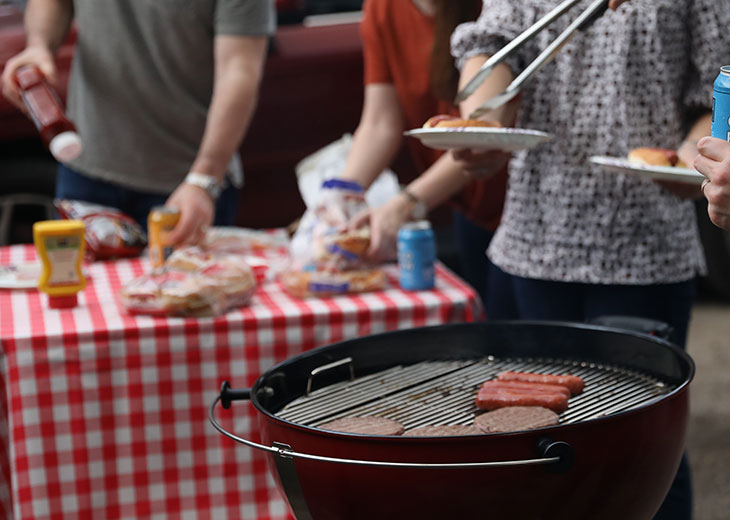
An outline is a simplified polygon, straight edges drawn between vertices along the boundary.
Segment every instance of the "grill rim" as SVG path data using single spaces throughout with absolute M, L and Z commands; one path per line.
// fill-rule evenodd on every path
M 250 399 L 256 410 L 267 418 L 287 427 L 319 436 L 393 442 L 432 442 L 436 440 L 448 441 L 456 439 L 467 440 L 514 436 L 532 436 L 536 433 L 548 434 L 585 426 L 591 427 L 610 422 L 621 420 L 659 406 L 685 391 L 694 378 L 696 370 L 694 362 L 686 352 L 667 340 L 636 331 L 600 325 L 560 321 L 497 321 L 491 322 L 438 325 L 386 332 L 321 346 L 298 355 L 275 365 L 258 377 L 251 388 Z M 303 391 L 289 396 L 285 404 L 272 413 L 261 401 L 260 396 L 265 399 L 269 385 L 265 383 L 278 372 L 296 365 L 303 365 L 306 361 L 325 356 L 331 352 L 339 352 L 345 345 L 356 349 L 359 343 L 366 343 L 373 337 L 398 341 L 416 331 L 428 334 L 447 334 L 453 330 L 498 328 L 499 327 L 535 328 L 580 330 L 586 332 L 606 333 L 621 338 L 631 337 L 647 343 L 652 343 L 671 352 L 686 373 L 670 392 L 639 406 L 601 417 L 597 417 L 568 424 L 560 424 L 523 431 L 446 436 L 395 436 L 363 434 L 326 430 L 281 418 L 277 414 L 283 407 L 304 395 Z M 578 362 L 607 363 L 606 359 L 576 358 L 560 358 Z M 398 363 L 391 363 L 385 367 L 356 375 L 357 378 L 370 375 L 394 366 Z M 445 356 L 442 360 L 463 360 L 476 358 Z M 646 372 L 634 366 L 626 365 L 626 369 Z M 341 358 L 345 354 L 339 353 L 331 359 Z M 494 354 L 481 353 L 480 358 Z M 543 357 L 552 357 L 548 351 Z M 672 376 L 664 376 L 666 380 Z

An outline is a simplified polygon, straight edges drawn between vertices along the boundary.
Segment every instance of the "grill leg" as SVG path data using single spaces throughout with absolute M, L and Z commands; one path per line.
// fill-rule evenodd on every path
M 274 460 L 280 480 L 284 489 L 287 499 L 297 520 L 314 520 L 308 508 L 297 474 L 294 459 L 281 452 L 274 455 Z M 292 451 L 291 446 L 281 443 L 273 442 L 274 447 L 285 450 Z

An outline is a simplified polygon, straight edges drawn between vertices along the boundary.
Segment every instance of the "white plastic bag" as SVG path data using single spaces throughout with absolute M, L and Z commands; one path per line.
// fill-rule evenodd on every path
M 295 168 L 300 192 L 307 208 L 313 208 L 317 206 L 321 192 L 321 188 L 325 180 L 339 177 L 343 171 L 352 145 L 352 138 L 351 134 L 346 134 L 341 138 L 300 161 Z M 391 170 L 386 169 L 379 175 L 365 194 L 367 205 L 372 208 L 381 206 L 399 193 L 399 186 L 397 177 Z

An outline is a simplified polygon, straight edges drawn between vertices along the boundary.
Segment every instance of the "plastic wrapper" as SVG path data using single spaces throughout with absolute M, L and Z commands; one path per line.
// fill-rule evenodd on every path
M 95 260 L 139 256 L 147 244 L 147 236 L 135 220 L 115 208 L 76 200 L 56 199 L 54 204 L 62 218 L 83 221 L 86 229 L 85 236 L 88 255 Z
M 285 230 L 258 230 L 235 227 L 215 227 L 209 229 L 200 247 L 205 252 L 212 255 L 231 254 L 243 257 L 254 272 L 258 282 L 273 281 L 289 264 L 289 237 Z
M 368 209 L 363 190 L 357 183 L 331 178 L 323 183 L 319 202 L 315 207 L 307 209 L 291 242 L 291 255 L 294 268 L 300 270 L 317 270 L 340 271 L 363 268 L 363 256 L 369 246 L 370 236 L 369 228 L 348 231 L 347 227 L 354 218 Z
M 336 273 L 317 271 L 287 271 L 281 274 L 280 281 L 287 292 L 294 296 L 301 298 L 310 297 L 323 297 L 380 290 L 384 288 L 387 280 L 385 274 L 382 269 L 374 268 L 363 270 L 355 270 Z
M 384 287 L 386 279 L 382 271 L 368 262 L 365 256 L 370 244 L 370 229 L 366 227 L 355 230 L 347 228 L 352 220 L 368 210 L 363 190 L 357 183 L 331 178 L 323 183 L 317 204 L 306 211 L 291 244 L 291 265 L 280 277 L 280 282 L 289 293 L 297 297 L 324 296 L 378 290 Z
M 210 253 L 198 247 L 185 247 L 177 250 L 169 257 L 162 268 L 138 277 L 126 285 L 121 292 L 122 301 L 127 311 L 133 314 L 146 314 L 166 316 L 216 316 L 224 313 L 231 309 L 248 304 L 255 291 L 257 283 L 254 273 L 245 258 L 239 255 Z
M 289 246 L 289 236 L 284 230 L 262 230 L 234 227 L 214 227 L 209 229 L 201 246 L 204 250 L 215 253 L 227 253 L 243 255 L 253 255 L 264 256 L 272 254 L 278 255 L 286 254 Z

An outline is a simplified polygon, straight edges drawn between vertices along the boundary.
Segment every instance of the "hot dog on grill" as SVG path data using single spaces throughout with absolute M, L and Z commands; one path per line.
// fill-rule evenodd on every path
M 557 413 L 561 413 L 568 409 L 568 398 L 563 395 L 546 393 L 529 393 L 529 391 L 510 391 L 506 390 L 498 391 L 494 391 L 489 388 L 483 388 L 479 390 L 476 399 L 476 404 L 479 409 L 486 410 L 493 410 L 506 407 L 515 406 L 538 406 L 550 409 Z
M 585 383 L 581 377 L 570 375 L 557 375 L 539 374 L 524 372 L 505 371 L 498 374 L 497 381 L 512 381 L 530 383 L 536 383 L 548 385 L 553 385 L 565 387 L 569 390 L 572 395 L 578 395 L 584 390 Z
M 492 389 L 498 391 L 500 390 L 514 392 L 518 392 L 522 391 L 532 393 L 545 393 L 561 395 L 567 398 L 571 397 L 571 392 L 568 387 L 557 384 L 534 383 L 516 380 L 508 381 L 496 380 L 484 382 L 481 388 Z

